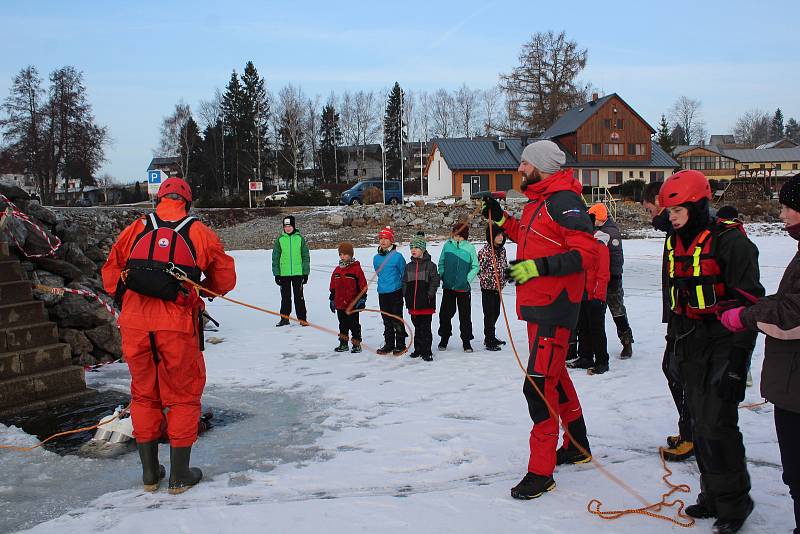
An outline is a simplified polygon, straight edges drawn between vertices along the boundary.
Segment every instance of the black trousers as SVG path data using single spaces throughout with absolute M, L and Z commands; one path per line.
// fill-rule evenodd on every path
M 473 339 L 471 316 L 471 295 L 470 291 L 455 291 L 448 289 L 444 289 L 440 310 L 440 326 L 438 332 L 439 336 L 443 339 L 449 339 L 452 334 L 452 326 L 451 322 L 457 308 L 459 319 L 461 340 L 465 343 Z
M 294 296 L 294 303 L 296 311 L 296 317 L 301 320 L 307 320 L 307 312 L 303 292 L 302 276 L 290 276 L 288 277 L 282 277 L 280 286 L 281 296 L 281 304 L 280 313 L 287 316 L 291 315 L 292 307 L 292 292 Z
M 692 418 L 695 456 L 700 473 L 700 492 L 697 502 L 708 508 L 719 518 L 725 520 L 743 519 L 752 501 L 749 495 L 751 485 L 746 463 L 743 439 L 738 426 L 738 400 L 721 397 L 717 382 L 722 376 L 728 364 L 733 346 L 733 336 L 720 333 L 717 321 L 692 321 L 691 329 L 682 328 L 673 330 L 675 337 L 675 351 L 685 389 L 685 396 Z
M 339 322 L 339 327 L 340 339 L 345 340 L 351 339 L 355 342 L 361 342 L 361 327 L 359 317 L 360 313 L 352 313 L 348 315 L 345 310 L 337 310 L 337 315 Z
M 495 330 L 495 326 L 500 314 L 501 306 L 499 294 L 497 290 L 491 290 L 481 289 L 482 302 L 482 306 L 484 318 L 484 339 L 486 343 L 496 338 Z
M 618 337 L 622 343 L 628 342 L 632 344 L 633 340 L 632 330 L 628 321 L 626 308 L 624 302 L 624 292 L 622 284 L 622 275 L 612 275 L 610 279 L 607 291 L 607 303 L 616 327 Z
M 666 337 L 666 345 L 662 362 L 662 370 L 667 380 L 667 384 L 675 404 L 678 415 L 678 427 L 680 436 L 684 439 L 689 441 L 693 441 L 692 422 L 688 404 L 686 400 L 683 383 L 677 363 L 675 360 L 674 350 L 675 338 L 668 333 Z
M 425 355 L 432 354 L 432 332 L 431 327 L 432 319 L 432 315 L 411 315 L 411 319 L 415 329 L 414 332 L 414 351 L 420 355 Z
M 406 345 L 406 338 L 407 334 L 403 323 L 386 315 L 382 315 L 384 327 L 384 341 L 386 346 L 392 348 L 404 348 Z M 403 318 L 403 294 L 402 289 L 389 293 L 378 293 L 379 306 L 381 310 Z
M 609 355 L 607 349 L 607 338 L 605 329 L 606 303 L 599 300 L 584 300 L 581 304 L 577 333 L 577 351 L 579 358 L 584 358 L 592 361 L 596 364 L 609 365 Z
M 800 413 L 790 411 L 774 406 L 774 417 L 783 470 L 783 481 L 789 488 L 790 494 L 794 502 L 794 513 L 796 526 L 794 532 L 800 534 L 800 417 Z

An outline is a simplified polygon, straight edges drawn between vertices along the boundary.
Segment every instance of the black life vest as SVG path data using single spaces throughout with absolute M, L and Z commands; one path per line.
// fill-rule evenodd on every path
M 667 238 L 666 243 L 670 306 L 674 313 L 693 319 L 702 319 L 715 317 L 720 308 L 720 302 L 731 298 L 723 279 L 722 271 L 716 256 L 716 247 L 719 236 L 729 230 L 737 229 L 744 232 L 741 223 L 721 219 L 717 219 L 714 225 L 700 232 L 688 246 L 684 246 L 682 240 L 674 233 Z
M 167 271 L 173 265 L 187 274 L 188 278 L 196 283 L 200 282 L 201 272 L 196 263 L 196 250 L 189 236 L 190 227 L 197 219 L 188 215 L 179 221 L 163 221 L 152 213 L 147 216 L 144 230 L 135 238 L 122 278 L 125 288 L 144 295 L 169 301 L 175 301 L 182 289 L 181 282 Z

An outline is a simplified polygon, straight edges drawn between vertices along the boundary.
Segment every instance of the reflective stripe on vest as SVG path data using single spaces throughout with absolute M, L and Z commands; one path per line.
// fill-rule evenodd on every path
M 714 314 L 720 298 L 725 295 L 725 287 L 721 280 L 721 270 L 717 261 L 711 254 L 714 236 L 710 230 L 706 229 L 698 235 L 690 246 L 691 254 L 684 250 L 681 241 L 675 242 L 676 236 L 669 236 L 666 242 L 668 264 L 670 307 L 675 313 L 684 314 L 691 318 L 705 317 Z

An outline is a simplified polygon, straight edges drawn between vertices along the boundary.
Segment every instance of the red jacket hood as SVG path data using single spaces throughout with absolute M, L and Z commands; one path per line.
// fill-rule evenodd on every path
M 523 193 L 531 200 L 538 200 L 544 196 L 548 196 L 559 191 L 570 190 L 580 195 L 582 194 L 582 185 L 574 178 L 572 169 L 566 168 L 552 175 L 545 179 L 533 184 L 529 184 Z

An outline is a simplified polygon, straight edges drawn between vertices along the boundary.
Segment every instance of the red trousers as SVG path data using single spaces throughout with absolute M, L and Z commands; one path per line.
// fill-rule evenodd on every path
M 205 366 L 197 335 L 171 331 L 159 331 L 151 332 L 129 328 L 121 328 L 123 354 L 131 374 L 131 414 L 136 442 L 148 442 L 156 440 L 162 435 L 165 408 L 167 433 L 172 447 L 189 447 L 197 440 L 198 422 L 201 413 L 201 398 L 206 378 Z
M 559 418 L 567 425 L 582 416 L 582 411 L 575 389 L 566 368 L 565 361 L 571 332 L 568 328 L 552 325 L 543 325 L 528 322 L 528 331 L 530 354 L 527 368 L 527 372 L 554 411 L 554 415 L 550 413 L 545 402 L 526 378 L 523 388 L 533 426 L 530 436 L 530 455 L 528 472 L 551 477 L 555 469 L 559 430 Z

